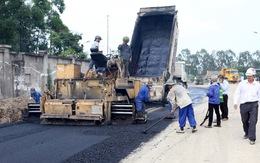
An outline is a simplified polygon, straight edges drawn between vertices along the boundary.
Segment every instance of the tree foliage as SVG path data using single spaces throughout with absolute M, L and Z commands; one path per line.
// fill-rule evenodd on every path
M 176 60 L 183 61 L 185 61 L 189 66 L 189 75 L 197 76 L 198 75 L 205 75 L 207 71 L 207 70 L 212 71 L 219 71 L 223 68 L 236 68 L 241 72 L 245 72 L 249 67 L 260 68 L 260 51 L 257 51 L 251 54 L 249 51 L 245 51 L 240 53 L 237 55 L 231 50 L 226 50 L 212 51 L 212 54 L 208 53 L 205 49 L 202 49 L 194 54 L 191 54 L 191 51 L 188 49 L 183 49 L 180 54 L 177 55 Z
M 65 8 L 64 0 L 0 0 L 0 44 L 7 44 L 11 45 L 13 51 L 21 52 L 38 53 L 39 50 L 48 50 L 51 46 L 50 53 L 52 55 L 64 55 L 68 53 L 68 51 L 74 52 L 75 56 L 80 55 L 78 54 L 83 53 L 83 49 L 79 43 L 81 39 L 81 34 L 74 34 L 70 31 L 66 25 L 64 25 L 59 15 L 64 12 Z M 57 38 L 60 39 L 58 42 Z

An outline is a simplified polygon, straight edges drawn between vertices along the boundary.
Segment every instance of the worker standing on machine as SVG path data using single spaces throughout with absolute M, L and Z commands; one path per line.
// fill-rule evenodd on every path
M 147 120 L 147 112 L 145 110 L 145 106 L 144 102 L 151 102 L 151 99 L 149 98 L 149 94 L 151 87 L 152 89 L 153 84 L 150 80 L 146 85 L 142 87 L 139 91 L 135 101 L 136 107 L 136 117 L 139 118 L 143 119 L 144 122 L 148 121 Z
M 36 101 L 34 102 L 39 104 L 40 102 L 41 95 L 37 90 L 36 92 L 35 88 L 31 88 L 30 90 L 31 96 L 30 94 L 30 98 L 32 98 Z
M 119 55 L 121 63 L 122 77 L 129 77 L 130 75 L 128 70 L 129 64 L 132 60 L 131 48 L 130 47 L 128 44 L 129 40 L 129 37 L 125 36 L 124 38 L 123 36 L 123 43 L 118 46 L 118 50 L 120 51 L 120 57 Z
M 93 45 L 92 43 L 90 50 L 92 54 L 94 52 L 103 53 L 102 49 L 100 49 L 100 45 L 99 45 L 101 40 L 103 39 L 98 35 L 94 37 L 96 38 L 95 39 Z M 87 77 L 87 75 L 89 71 L 93 69 L 94 63 L 94 62 L 91 58 L 90 60 L 89 67 L 86 72 L 84 76 L 84 81 Z

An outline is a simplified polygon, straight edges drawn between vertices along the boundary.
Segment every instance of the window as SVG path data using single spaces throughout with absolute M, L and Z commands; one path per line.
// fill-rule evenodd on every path
M 25 82 L 24 80 L 25 84 L 30 84 L 31 82 L 31 74 L 25 74 Z

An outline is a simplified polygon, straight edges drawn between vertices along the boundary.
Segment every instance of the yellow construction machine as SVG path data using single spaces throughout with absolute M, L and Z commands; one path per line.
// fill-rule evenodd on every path
M 91 57 L 95 64 L 95 71 L 89 72 L 87 80 L 82 80 L 82 74 L 80 70 L 81 69 L 80 65 L 72 64 L 57 64 L 57 77 L 54 81 L 55 90 L 53 96 L 44 96 L 41 100 L 41 115 L 40 119 L 42 124 L 61 124 L 84 125 L 91 125 L 99 123 L 102 124 L 110 124 L 113 117 L 131 117 L 132 122 L 136 122 L 134 100 L 142 84 L 139 80 L 130 79 L 121 77 L 120 61 L 118 57 L 107 57 L 100 53 L 96 52 L 91 54 Z

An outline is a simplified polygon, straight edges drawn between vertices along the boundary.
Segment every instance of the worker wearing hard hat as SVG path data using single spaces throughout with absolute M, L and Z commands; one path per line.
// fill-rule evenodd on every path
M 249 138 L 250 144 L 253 145 L 255 144 L 256 136 L 256 126 L 258 118 L 258 103 L 260 99 L 260 83 L 254 80 L 256 74 L 256 70 L 253 68 L 249 68 L 246 72 L 247 80 L 245 80 L 241 81 L 235 91 L 233 101 L 235 110 L 236 109 L 238 108 L 238 100 L 240 104 L 240 110 L 241 118 L 243 125 L 243 129 L 245 133 L 244 138 L 245 139 Z
M 196 132 L 197 131 L 196 126 L 196 122 L 194 112 L 194 110 L 192 106 L 192 101 L 189 95 L 189 93 L 187 89 L 180 85 L 175 83 L 172 79 L 168 79 L 166 83 L 165 84 L 168 88 L 170 90 L 167 96 L 167 100 L 170 102 L 172 109 L 171 107 L 172 112 L 171 110 L 172 114 L 177 107 L 177 105 L 180 109 L 179 110 L 179 120 L 180 130 L 175 131 L 178 133 L 185 133 L 184 128 L 186 124 L 186 120 L 187 116 L 188 118 L 189 123 L 192 128 L 192 132 Z
M 90 49 L 91 53 L 97 52 L 99 53 L 103 53 L 103 51 L 100 47 L 100 41 L 103 39 L 98 35 L 96 36 L 95 37 L 93 44 L 92 44 Z M 87 75 L 89 71 L 93 69 L 94 63 L 94 62 L 91 58 L 90 60 L 89 67 L 86 72 L 84 76 L 84 81 L 87 77 Z
M 129 39 L 130 38 L 126 36 L 124 37 L 123 38 L 123 43 L 118 46 L 118 50 L 120 51 L 120 55 L 119 55 L 121 62 L 122 76 L 125 77 L 129 77 L 130 75 L 128 69 L 129 63 L 130 63 L 132 59 L 132 55 L 130 46 L 128 45 Z

